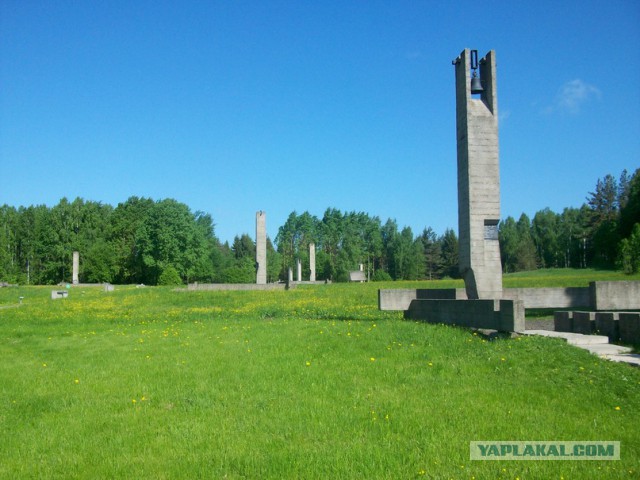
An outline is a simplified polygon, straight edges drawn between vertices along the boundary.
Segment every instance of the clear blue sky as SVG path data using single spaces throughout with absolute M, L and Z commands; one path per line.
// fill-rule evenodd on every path
M 236 234 L 255 234 L 255 211 L 266 210 L 268 235 L 273 238 L 292 210 L 322 216 L 327 207 L 396 219 L 399 227 L 410 226 L 416 235 L 429 225 L 439 234 L 457 225 L 454 68 L 450 62 L 465 48 L 497 51 L 500 133 L 502 218 L 581 205 L 600 177 L 640 167 L 640 4 L 637 0 L 567 1 L 291 1 L 54 1 L 0 0 L 0 205 L 55 205 L 64 195 L 116 205 L 133 195 L 156 199 L 173 198 L 212 215 L 219 239 L 231 241 Z

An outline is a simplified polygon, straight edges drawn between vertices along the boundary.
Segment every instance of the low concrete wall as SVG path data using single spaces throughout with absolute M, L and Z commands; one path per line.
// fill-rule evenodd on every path
M 591 304 L 589 287 L 571 287 L 567 288 L 511 288 L 503 289 L 503 300 L 518 300 L 524 303 L 525 308 L 589 308 Z M 379 310 L 390 310 L 403 311 L 408 309 L 412 300 L 421 299 L 467 299 L 465 289 L 391 289 L 387 290 L 379 290 Z
M 254 290 L 262 291 L 269 290 L 286 290 L 286 284 L 275 283 L 267 284 L 199 284 L 188 284 L 187 290 L 192 291 L 231 291 Z M 295 288 L 295 282 L 289 287 L 291 288 Z
M 413 300 L 418 300 L 443 299 L 454 300 L 467 299 L 465 289 L 380 289 L 378 292 L 378 301 L 379 309 L 385 311 L 403 311 L 408 310 L 410 305 Z
M 640 345 L 640 312 L 609 312 L 562 311 L 558 312 L 554 312 L 554 329 L 559 332 L 568 332 L 586 334 L 596 333 L 607 336 L 610 342 L 615 343 L 619 342 Z
M 590 291 L 589 287 L 569 287 L 565 288 L 511 288 L 503 289 L 503 299 L 522 300 L 526 308 L 589 308 L 591 304 Z
M 430 300 L 416 299 L 411 302 L 409 307 L 405 312 L 405 319 L 425 321 L 431 323 L 439 323 L 474 328 L 488 329 L 511 332 L 522 332 L 525 328 L 524 306 L 521 301 L 505 300 L 454 300 L 440 299 Z
M 613 282 L 591 282 L 589 287 L 543 288 L 503 288 L 503 299 L 523 301 L 525 308 L 577 308 L 595 310 L 629 310 L 640 309 L 640 282 L 634 281 L 617 281 Z M 412 300 L 423 298 L 444 299 L 468 299 L 464 289 L 396 289 L 392 290 L 379 290 L 379 310 L 407 310 Z
M 598 281 L 590 283 L 590 287 L 592 300 L 592 307 L 596 310 L 631 310 L 640 309 L 640 282 L 636 281 Z

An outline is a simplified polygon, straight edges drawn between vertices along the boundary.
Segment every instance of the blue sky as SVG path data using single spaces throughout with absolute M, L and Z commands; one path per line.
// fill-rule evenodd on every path
M 640 4 L 637 0 L 569 1 L 296 1 L 54 1 L 0 0 L 0 205 L 54 205 L 63 197 L 98 201 L 115 205 L 134 195 L 158 199 L 173 198 L 212 215 L 219 239 L 231 241 L 236 234 L 255 234 L 255 211 L 266 210 L 268 235 L 273 238 L 292 210 L 322 216 L 327 207 L 396 219 L 400 227 L 410 226 L 417 235 L 428 225 L 438 233 L 457 226 L 454 60 L 463 48 L 496 51 L 499 107 L 502 217 L 581 205 L 600 177 L 640 167 Z

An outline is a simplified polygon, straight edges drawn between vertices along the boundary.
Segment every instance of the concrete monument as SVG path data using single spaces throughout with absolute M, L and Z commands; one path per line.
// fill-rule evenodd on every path
M 78 285 L 79 283 L 79 254 L 78 250 L 73 252 L 72 274 L 72 284 L 74 285 Z
M 266 213 L 262 211 L 256 212 L 256 284 L 267 284 L 267 262 L 266 239 Z
M 302 267 L 301 260 L 299 259 L 297 259 L 297 281 L 300 282 L 302 281 Z
M 316 254 L 315 247 L 315 243 L 310 243 L 309 246 L 309 251 L 310 273 L 310 282 L 315 282 L 316 280 L 316 265 L 315 252 Z
M 468 299 L 502 299 L 502 274 L 498 234 L 498 225 L 500 217 L 500 194 L 496 68 L 495 51 L 491 51 L 478 61 L 476 50 L 465 49 L 453 62 L 455 66 L 456 92 L 458 195 L 459 241 L 459 262 L 460 272 L 464 279 Z M 480 75 L 478 80 L 477 73 L 478 68 Z

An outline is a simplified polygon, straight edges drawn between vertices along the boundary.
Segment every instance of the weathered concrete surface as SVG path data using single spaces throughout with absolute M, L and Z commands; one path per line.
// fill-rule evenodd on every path
M 79 254 L 78 250 L 73 252 L 72 271 L 72 284 L 77 285 L 79 284 Z
M 640 366 L 640 355 L 636 354 L 627 354 L 625 355 L 607 355 L 606 358 L 611 361 L 627 363 L 636 366 Z
M 311 282 L 315 282 L 316 280 L 316 252 L 315 243 L 310 243 L 309 246 L 309 253 L 310 273 L 310 277 L 309 281 Z
M 263 285 L 267 283 L 267 253 L 266 230 L 266 213 L 262 211 L 256 212 L 256 284 Z
M 548 337 L 564 339 L 568 343 L 577 346 L 602 344 L 608 344 L 608 339 L 606 336 L 596 335 L 586 335 L 568 332 L 560 332 L 544 330 L 526 330 L 523 334 L 530 335 L 536 335 Z
M 595 317 L 596 330 L 599 334 L 608 336 L 610 342 L 618 342 L 620 338 L 619 327 L 619 316 L 617 312 L 596 312 Z
M 408 310 L 412 301 L 418 299 L 424 300 L 425 299 L 467 299 L 466 293 L 464 289 L 380 289 L 378 292 L 378 305 L 380 310 L 387 311 L 403 311 Z
M 508 288 L 503 290 L 503 299 L 523 300 L 526 308 L 587 308 L 591 307 L 590 290 L 588 287 L 552 287 L 548 288 Z
M 405 312 L 405 319 L 415 320 L 474 328 L 489 329 L 507 332 L 523 332 L 525 328 L 524 307 L 521 302 L 510 300 L 452 300 L 441 299 L 429 300 L 417 299 L 412 301 L 409 307 Z
M 640 309 L 640 282 L 636 281 L 598 281 L 590 283 L 593 306 L 594 310 L 631 310 Z
M 573 332 L 586 335 L 590 335 L 592 333 L 596 331 L 595 324 L 595 312 L 581 311 L 574 311 L 573 314 Z
M 523 301 L 525 308 L 590 308 L 589 287 L 571 287 L 569 288 L 513 288 L 503 289 L 502 299 Z M 464 299 L 468 298 L 464 289 L 389 289 L 379 291 L 379 309 L 384 310 L 406 310 L 413 299 L 424 298 L 442 299 L 449 298 Z M 449 292 L 456 292 L 454 297 L 446 295 L 454 295 Z M 429 295 L 422 297 L 418 295 Z
M 484 90 L 479 99 L 472 97 L 470 86 L 470 50 L 465 48 L 454 62 L 455 68 L 458 195 L 459 249 L 459 265 L 469 299 L 498 299 L 502 297 L 502 270 L 498 237 L 498 225 L 500 217 L 500 193 L 496 62 L 493 50 L 480 60 L 480 76 Z
M 68 291 L 66 290 L 55 290 L 51 291 L 51 299 L 55 300 L 58 299 L 63 298 L 67 298 L 68 296 Z
M 630 312 L 619 312 L 619 333 L 621 342 L 626 343 L 640 345 L 640 313 Z
M 560 332 L 573 332 L 573 312 L 567 311 L 558 311 L 554 313 L 554 330 Z
M 599 356 L 619 355 L 629 353 L 633 350 L 631 348 L 617 345 L 608 343 L 610 344 L 602 344 L 586 345 L 581 347 L 590 352 Z

